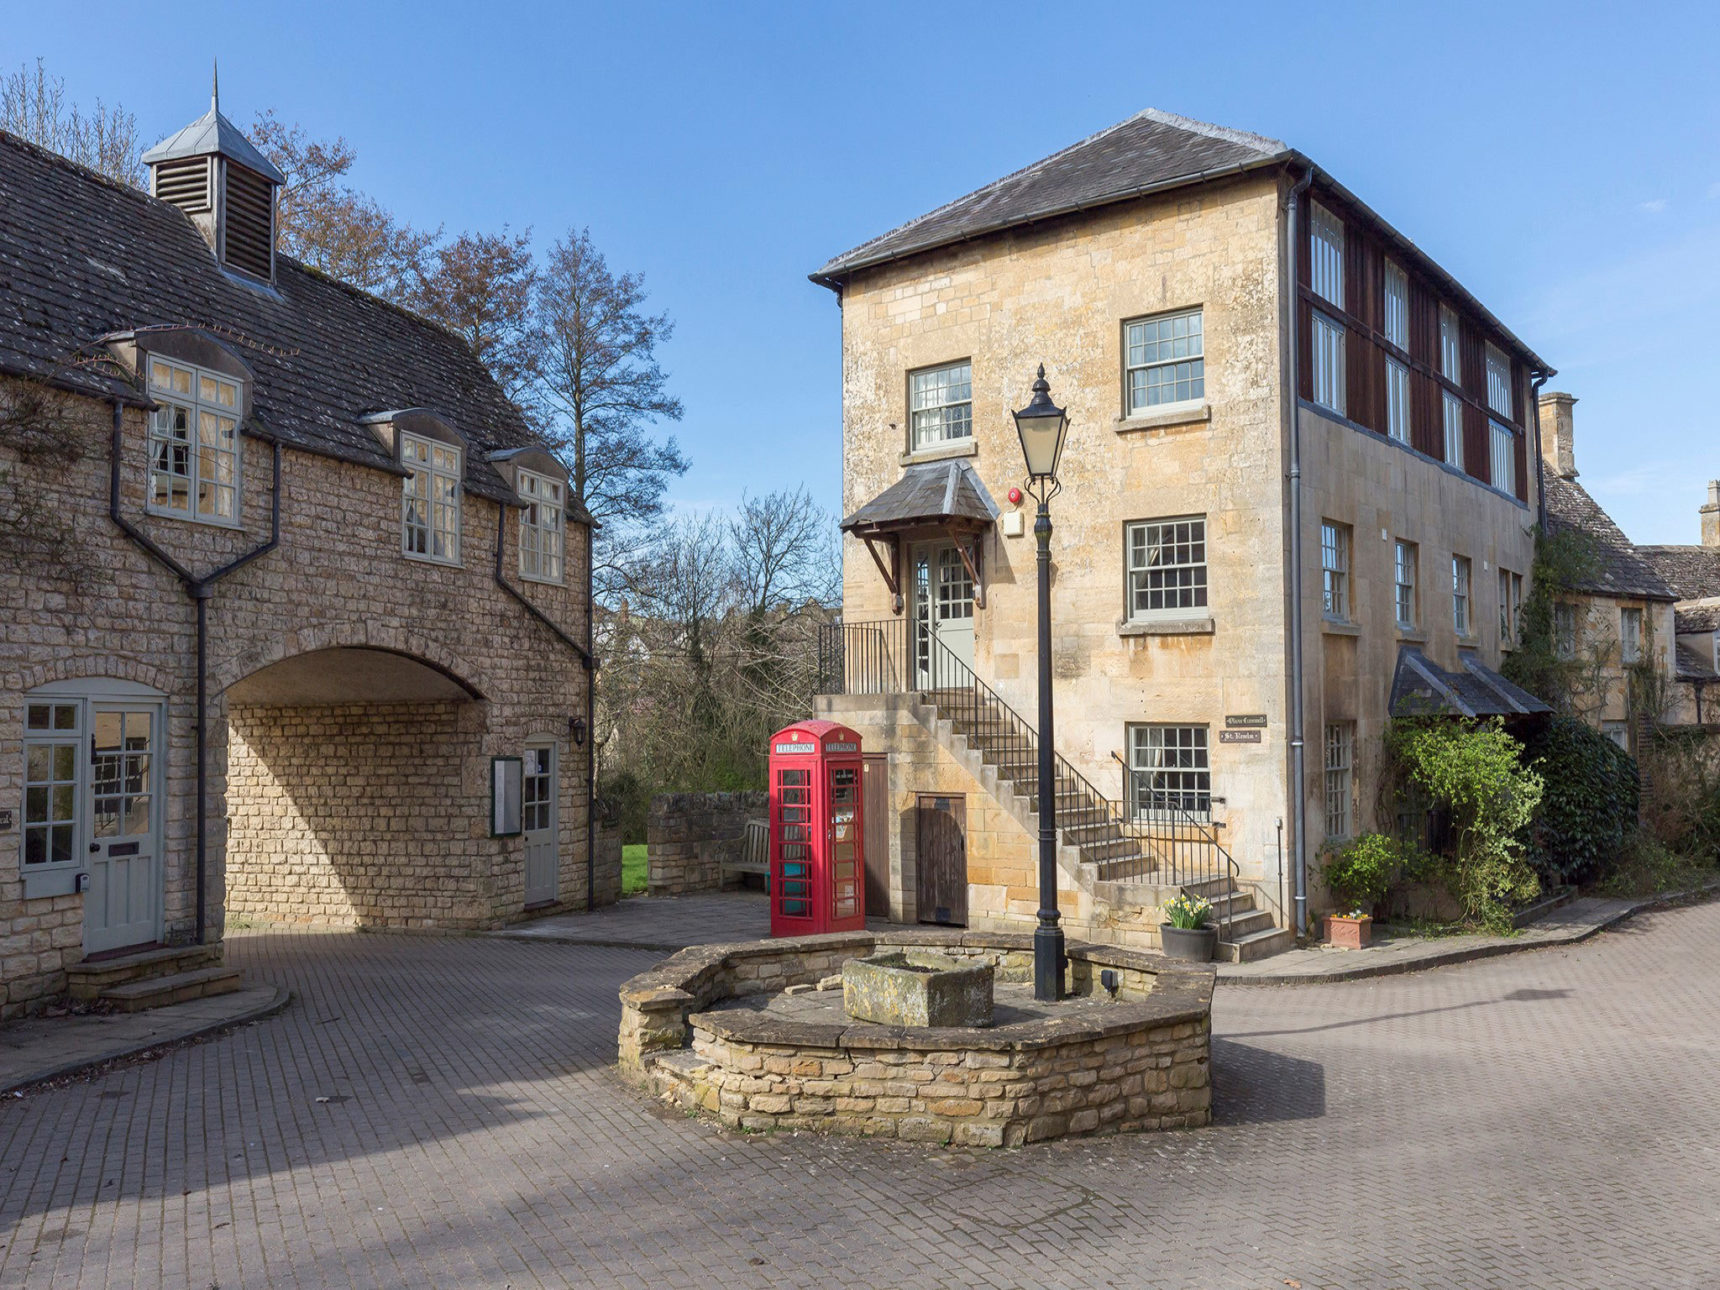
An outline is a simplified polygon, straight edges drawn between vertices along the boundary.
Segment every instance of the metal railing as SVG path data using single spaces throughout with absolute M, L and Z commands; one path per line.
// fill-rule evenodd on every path
M 874 622 L 828 624 L 819 630 L 819 692 L 850 695 L 916 693 L 933 706 L 1015 790 L 1037 805 L 1037 731 L 949 649 L 936 624 L 905 617 Z M 1181 886 L 1234 882 L 1240 869 L 1218 839 L 1216 829 L 1171 802 L 1142 815 L 1123 801 L 1112 801 L 1066 759 L 1054 751 L 1058 827 L 1064 843 L 1075 846 L 1104 879 Z
M 1184 806 L 1176 793 L 1143 792 L 1135 783 L 1135 773 L 1115 751 L 1111 755 L 1122 771 L 1123 795 L 1116 807 L 1142 844 L 1142 878 L 1151 878 L 1162 885 L 1193 887 L 1217 883 L 1230 890 L 1236 887 L 1241 869 L 1220 840 L 1218 823 L 1200 818 Z

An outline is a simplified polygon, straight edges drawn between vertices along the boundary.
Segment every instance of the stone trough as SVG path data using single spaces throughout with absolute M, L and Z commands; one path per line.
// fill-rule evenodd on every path
M 621 987 L 620 1071 L 626 1079 L 678 1107 L 745 1130 L 795 1129 L 963 1145 L 1006 1146 L 1065 1136 L 1205 1125 L 1210 1117 L 1210 1009 L 1215 970 L 1120 947 L 1070 944 L 1067 999 L 1050 1005 L 1033 1002 L 1031 936 L 903 928 L 698 947 L 677 954 Z M 903 976 L 929 986 L 935 977 L 978 970 L 994 984 L 990 1026 L 983 1023 L 976 990 L 968 994 L 968 1026 L 883 1023 L 847 1015 L 851 982 L 865 980 L 880 968 L 897 973 L 891 1007 L 933 1015 L 935 989 L 920 1002 L 903 995 Z
M 990 1027 L 994 1020 L 994 966 L 986 961 L 962 963 L 945 955 L 897 949 L 845 961 L 842 972 L 844 1012 L 851 1018 L 883 1025 L 930 1027 Z

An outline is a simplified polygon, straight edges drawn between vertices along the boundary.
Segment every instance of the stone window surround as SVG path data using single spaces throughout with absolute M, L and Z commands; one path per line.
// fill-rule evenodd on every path
M 904 386 L 906 413 L 905 428 L 905 453 L 911 456 L 920 452 L 933 451 L 947 444 L 973 440 L 972 358 L 967 356 L 908 369 L 904 377 Z M 962 367 L 967 369 L 968 398 L 925 408 L 915 409 L 915 378 L 951 371 Z M 942 437 L 924 444 L 919 443 L 915 427 L 916 411 L 937 411 L 941 414 L 946 408 L 961 407 L 965 401 L 968 410 L 966 434 Z M 940 431 L 943 427 L 944 418 L 940 415 Z
M 1127 521 L 1123 527 L 1124 613 L 1117 626 L 1122 635 L 1164 634 L 1169 635 L 1209 634 L 1214 630 L 1210 610 L 1210 585 L 1207 579 L 1207 515 L 1159 517 Z M 1206 604 L 1135 610 L 1134 574 L 1138 571 L 1130 564 L 1134 529 L 1152 526 L 1195 522 L 1200 524 L 1200 544 L 1203 557 L 1198 566 L 1191 564 L 1167 566 L 1186 569 L 1198 567 L 1201 571 L 1201 589 Z
M 1204 304 L 1198 302 L 1123 318 L 1120 327 L 1120 365 L 1122 410 L 1115 421 L 1121 427 L 1126 424 L 1130 428 L 1168 424 L 1180 424 L 1187 420 L 1206 419 L 1189 416 L 1190 411 L 1206 408 Z M 1184 361 L 1198 361 L 1201 366 L 1201 393 L 1188 399 L 1168 401 L 1132 408 L 1131 370 L 1150 370 L 1155 367 L 1174 366 L 1178 360 L 1172 359 L 1145 364 L 1143 369 L 1132 369 L 1129 360 L 1129 333 L 1132 326 L 1190 316 L 1201 322 L 1200 354 L 1188 356 Z M 1162 420 L 1167 416 L 1175 419 Z

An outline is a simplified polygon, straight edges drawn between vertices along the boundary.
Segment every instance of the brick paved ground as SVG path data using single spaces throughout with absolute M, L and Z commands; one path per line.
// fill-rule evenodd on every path
M 616 983 L 655 959 L 647 952 L 490 938 L 277 935 L 236 937 L 231 954 L 255 974 L 290 983 L 301 998 L 282 1015 L 145 1065 L 0 1106 L 0 1283 L 9 1286 L 927 1286 L 1708 1286 L 1720 1282 L 1720 903 L 1644 915 L 1587 942 L 1421 974 L 1345 984 L 1218 991 L 1217 1125 L 1204 1131 L 1058 1144 L 1011 1152 L 923 1151 L 885 1143 L 729 1135 L 646 1107 L 612 1078 Z

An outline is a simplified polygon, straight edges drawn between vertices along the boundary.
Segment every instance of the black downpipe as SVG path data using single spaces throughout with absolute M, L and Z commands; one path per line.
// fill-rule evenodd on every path
M 587 645 L 582 645 L 545 614 L 520 591 L 508 581 L 504 573 L 504 549 L 508 504 L 499 502 L 495 550 L 494 580 L 498 586 L 519 603 L 578 657 L 587 675 L 586 747 L 587 757 L 587 910 L 595 909 L 595 732 L 594 723 L 595 667 L 589 643 L 592 639 L 591 576 L 592 563 L 588 537 L 587 564 L 588 568 Z
M 109 516 L 122 533 L 180 579 L 196 608 L 196 695 L 195 750 L 197 812 L 195 842 L 196 902 L 196 944 L 207 943 L 207 785 L 208 739 L 207 650 L 208 628 L 207 609 L 215 584 L 251 561 L 273 550 L 280 543 L 282 452 L 279 442 L 272 443 L 272 508 L 270 537 L 264 542 L 200 578 L 188 570 L 121 514 L 120 463 L 123 433 L 123 403 L 116 399 L 113 403 L 113 423 L 110 447 Z

